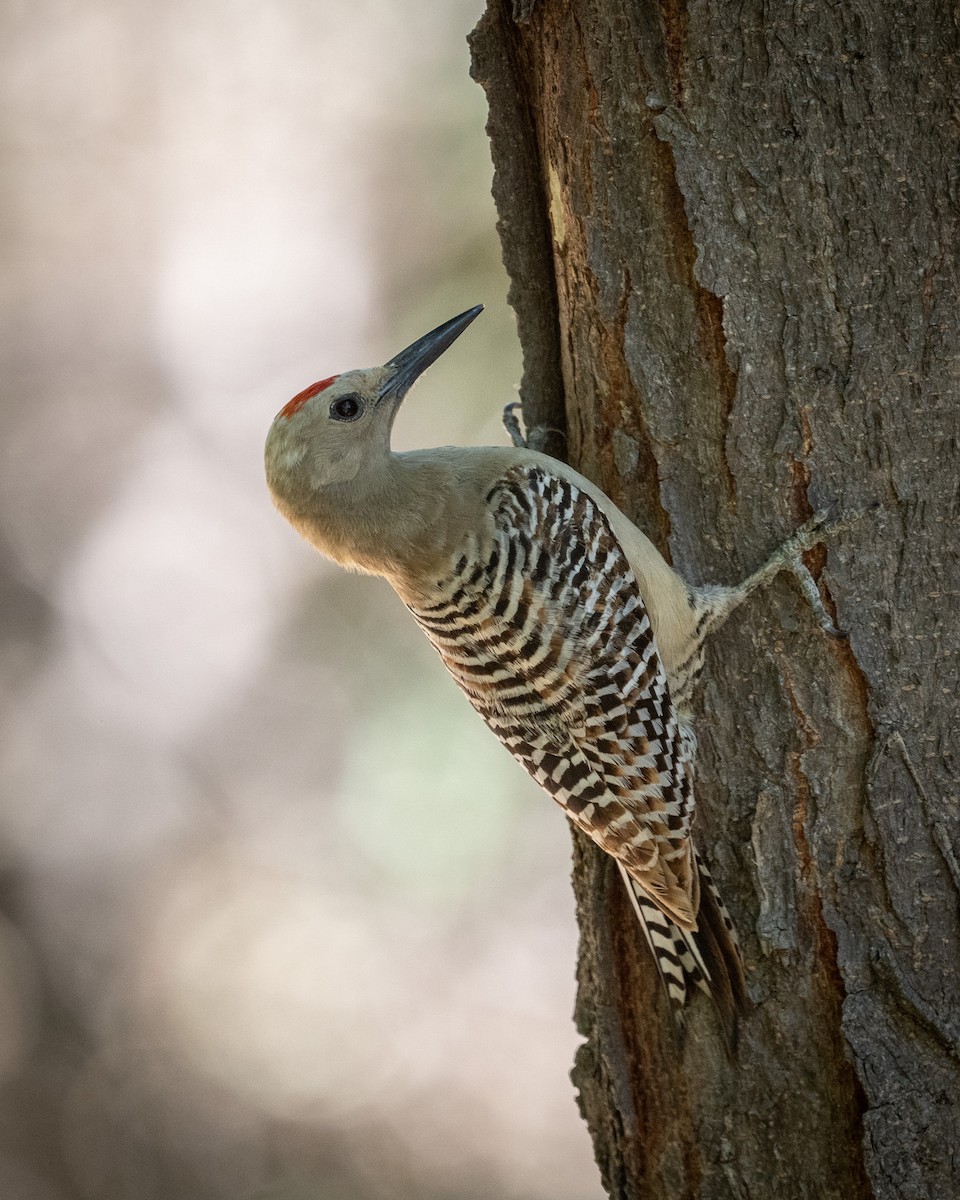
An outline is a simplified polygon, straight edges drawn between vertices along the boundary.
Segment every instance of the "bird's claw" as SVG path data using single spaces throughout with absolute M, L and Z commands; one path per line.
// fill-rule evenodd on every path
M 877 501 L 851 512 L 841 512 L 837 501 L 827 507 L 818 511 L 793 534 L 786 544 L 795 554 L 801 554 L 823 541 L 826 534 L 838 533 L 852 526 L 864 516 L 880 507 Z
M 837 640 L 847 640 L 849 636 L 847 632 L 839 629 L 826 609 L 816 583 L 811 573 L 798 554 L 787 561 L 786 567 L 796 578 L 804 595 L 807 600 L 822 631 L 828 636 Z
M 839 504 L 835 502 L 826 508 L 819 511 L 795 532 L 783 548 L 785 566 L 796 578 L 821 628 L 826 635 L 837 640 L 848 640 L 849 634 L 837 626 L 825 607 L 818 586 L 802 558 L 802 554 L 824 540 L 826 534 L 833 534 L 849 528 L 864 516 L 880 507 L 878 501 L 846 514 L 840 511 Z
M 528 449 L 538 451 L 547 451 L 551 434 L 560 439 L 566 440 L 566 435 L 563 430 L 552 426 L 535 425 L 527 428 L 527 437 L 522 431 L 520 421 L 513 411 L 522 408 L 522 402 L 514 401 L 504 407 L 502 420 L 514 446 L 520 449 Z
M 527 449 L 527 441 L 523 434 L 519 420 L 514 411 L 523 407 L 520 401 L 513 401 L 504 407 L 502 419 L 505 428 L 514 446 L 521 449 Z

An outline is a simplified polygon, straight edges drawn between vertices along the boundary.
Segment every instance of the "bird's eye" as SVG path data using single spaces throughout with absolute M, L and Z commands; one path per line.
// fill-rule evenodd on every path
M 330 403 L 330 415 L 334 420 L 350 422 L 357 419 L 362 413 L 363 405 L 358 396 L 350 394 L 339 398 Z

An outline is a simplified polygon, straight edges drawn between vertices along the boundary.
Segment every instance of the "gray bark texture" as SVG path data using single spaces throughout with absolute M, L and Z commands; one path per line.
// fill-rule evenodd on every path
M 492 0 L 472 37 L 474 73 L 487 92 L 501 237 L 524 354 L 522 394 L 528 425 L 566 430 L 567 444 L 550 444 L 601 486 L 645 529 L 689 582 L 737 582 L 817 508 L 883 505 L 807 559 L 848 642 L 825 639 L 789 575 L 759 594 L 713 639 L 699 701 L 698 837 L 744 940 L 753 1007 L 728 1058 L 709 1002 L 696 1000 L 678 1037 L 613 864 L 591 845 L 576 841 L 574 877 L 581 930 L 577 1021 L 585 1040 L 572 1072 L 607 1191 L 615 1198 L 947 1200 L 960 1194 L 960 949 L 957 781 L 958 524 L 960 320 L 957 237 L 960 154 L 960 38 L 956 9 L 935 0 L 765 3 L 761 0 Z

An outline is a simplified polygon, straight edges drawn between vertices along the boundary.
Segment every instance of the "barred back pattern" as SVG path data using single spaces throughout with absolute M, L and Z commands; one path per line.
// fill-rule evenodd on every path
M 472 533 L 427 602 L 408 606 L 460 687 L 495 734 L 576 825 L 618 861 L 645 934 L 672 1000 L 682 1006 L 689 982 L 703 985 L 710 974 L 695 937 L 701 878 L 692 847 L 694 735 L 689 725 L 677 718 L 636 579 L 606 517 L 590 497 L 567 480 L 536 465 L 512 467 L 487 493 L 493 533 Z

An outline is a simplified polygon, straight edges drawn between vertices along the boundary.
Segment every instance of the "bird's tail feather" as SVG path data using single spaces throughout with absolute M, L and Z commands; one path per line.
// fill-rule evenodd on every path
M 738 1017 L 747 1013 L 751 1006 L 747 989 L 742 952 L 734 924 L 706 864 L 695 850 L 695 856 L 701 882 L 701 898 L 698 916 L 698 940 L 710 969 L 711 979 L 711 993 L 720 1013 L 731 1047 L 735 1042 Z
M 708 870 L 699 855 L 695 853 L 700 879 L 700 906 L 695 930 L 684 930 L 672 921 L 653 901 L 623 867 L 619 864 L 634 910 L 676 1015 L 680 1017 L 690 995 L 690 986 L 695 986 L 710 995 L 717 1007 L 728 1043 L 732 1048 L 736 1038 L 737 1017 L 749 1007 L 740 947 L 733 923 Z

